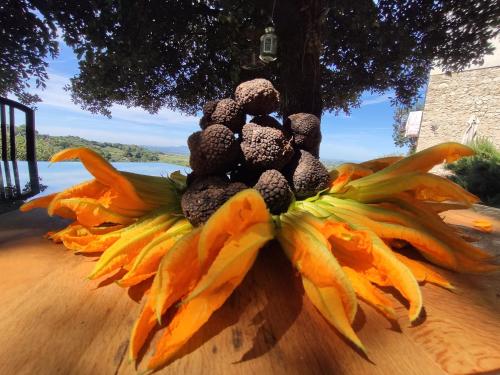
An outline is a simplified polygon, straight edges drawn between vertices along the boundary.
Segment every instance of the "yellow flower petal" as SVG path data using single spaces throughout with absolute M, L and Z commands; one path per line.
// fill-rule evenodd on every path
M 398 161 L 379 171 L 364 178 L 359 179 L 350 183 L 354 187 L 364 186 L 368 184 L 372 184 L 383 180 L 411 173 L 424 173 L 429 171 L 432 167 L 445 161 L 450 163 L 466 156 L 470 156 L 474 154 L 473 149 L 460 143 L 450 142 L 439 144 L 421 151 Z
M 302 280 L 305 292 L 314 305 L 327 320 L 332 325 L 345 337 L 366 354 L 366 350 L 362 343 L 352 328 L 351 323 L 343 307 L 343 302 L 338 289 L 334 287 L 320 287 L 303 275 Z
M 443 287 L 447 289 L 455 289 L 448 280 L 447 280 L 437 272 L 433 270 L 429 267 L 421 262 L 411 259 L 399 253 L 395 253 L 396 257 L 410 269 L 412 273 L 419 282 L 429 282 Z
M 376 172 L 385 168 L 403 159 L 405 157 L 399 156 L 392 156 L 388 157 L 385 157 L 369 160 L 358 164 L 361 166 L 370 169 L 374 172 Z
M 411 321 L 415 321 L 419 317 L 422 307 L 422 296 L 417 282 L 411 273 L 409 269 L 396 258 L 393 253 L 378 236 L 367 227 L 361 225 L 357 222 L 353 222 L 350 218 L 346 220 L 352 228 L 351 240 L 344 235 L 339 235 L 338 226 L 336 223 L 329 224 L 333 218 L 326 222 L 330 225 L 325 226 L 325 235 L 331 243 L 332 251 L 342 265 L 351 268 L 367 277 L 367 279 L 382 286 L 394 286 L 410 303 L 409 317 Z
M 227 239 L 234 235 L 239 234 L 254 224 L 271 220 L 267 207 L 260 194 L 255 189 L 247 189 L 235 195 L 217 210 L 215 214 L 211 216 L 205 224 L 200 240 L 199 252 L 200 262 L 203 264 L 210 264 L 213 260 Z
M 189 292 L 194 286 L 201 276 L 197 250 L 201 229 L 197 228 L 179 239 L 163 258 L 159 266 L 149 293 L 148 299 L 139 317 L 135 323 L 131 334 L 129 350 L 129 356 L 132 360 L 136 359 L 139 352 L 151 330 L 155 327 L 162 314 L 174 303 Z
M 297 215 L 290 215 L 286 214 L 281 216 L 281 227 L 277 234 L 277 237 L 285 253 L 300 273 L 318 288 L 337 288 L 344 307 L 345 313 L 349 321 L 353 322 L 357 309 L 357 303 L 355 293 L 352 287 L 338 262 L 331 252 L 330 245 L 322 233 L 313 226 L 307 223 L 319 220 L 304 212 Z
M 132 223 L 136 220 L 130 217 L 124 216 L 110 210 L 101 205 L 98 200 L 90 198 L 68 198 L 66 199 L 58 199 L 51 203 L 49 215 L 51 216 L 56 215 L 71 218 L 76 218 L 77 221 L 82 224 L 89 227 L 101 225 L 105 223 L 122 224 L 128 224 Z
M 162 234 L 158 236 L 143 248 L 134 260 L 133 264 L 129 271 L 122 277 L 118 283 L 124 287 L 129 287 L 137 284 L 156 274 L 158 268 L 162 259 L 177 241 L 183 235 L 192 230 L 192 227 L 186 219 L 181 219 Z
M 481 232 L 490 233 L 493 231 L 493 226 L 491 222 L 492 221 L 482 219 L 480 220 L 474 220 L 473 223 L 473 227 L 476 229 L 480 230 Z
M 155 353 L 148 365 L 148 369 L 154 369 L 168 361 L 226 300 L 241 282 L 257 257 L 258 251 L 273 235 L 272 225 L 268 222 L 255 224 L 226 243 L 220 251 L 212 264 L 194 289 L 186 298 L 158 343 Z
M 112 244 L 100 257 L 89 277 L 91 279 L 97 278 L 114 271 L 127 264 L 133 261 L 143 247 L 156 237 L 169 228 L 175 220 L 169 213 L 155 213 L 144 218 L 141 222 L 127 228 L 122 233 L 119 240 Z
M 20 211 L 25 212 L 29 211 L 36 208 L 47 208 L 55 197 L 56 197 L 57 193 L 53 193 L 53 194 L 30 200 L 29 202 L 25 203 L 20 207 Z
M 396 318 L 396 314 L 392 304 L 391 300 L 387 297 L 378 289 L 362 274 L 347 266 L 342 267 L 348 277 L 357 295 L 363 300 L 377 309 L 390 319 L 395 320 Z
M 82 147 L 80 148 L 71 148 L 63 150 L 56 154 L 51 158 L 51 162 L 56 162 L 78 158 L 89 172 L 102 184 L 114 188 L 129 199 L 129 204 L 134 206 L 145 203 L 141 200 L 130 181 L 128 180 L 108 162 L 97 153 L 87 148 Z

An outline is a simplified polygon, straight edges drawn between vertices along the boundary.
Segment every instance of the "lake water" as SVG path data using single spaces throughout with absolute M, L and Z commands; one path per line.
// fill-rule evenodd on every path
M 60 162 L 51 164 L 47 162 L 42 161 L 38 163 L 38 174 L 41 179 L 41 183 L 48 186 L 46 190 L 39 194 L 37 197 L 57 192 L 65 189 L 75 184 L 91 179 L 92 177 L 80 162 Z M 119 170 L 156 176 L 166 176 L 175 171 L 179 170 L 185 174 L 190 172 L 189 168 L 172 164 L 155 162 L 117 162 L 112 164 Z M 26 161 L 18 161 L 19 178 L 22 188 L 29 180 L 28 166 Z M 5 171 L 3 163 L 1 163 L 2 174 L 5 184 Z M 12 166 L 9 162 L 11 178 L 13 179 Z

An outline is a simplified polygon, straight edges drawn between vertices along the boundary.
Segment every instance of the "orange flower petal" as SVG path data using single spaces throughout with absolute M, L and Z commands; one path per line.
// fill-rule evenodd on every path
M 97 153 L 87 148 L 82 147 L 80 148 L 71 148 L 60 151 L 51 158 L 51 162 L 56 162 L 78 158 L 89 172 L 102 184 L 116 189 L 123 195 L 128 197 L 130 205 L 139 205 L 144 203 L 137 194 L 131 182 L 128 180 L 108 162 Z
M 98 226 L 105 223 L 122 224 L 129 224 L 135 221 L 133 218 L 121 215 L 106 208 L 100 204 L 97 200 L 90 198 L 68 198 L 66 199 L 58 199 L 51 203 L 49 215 L 51 216 L 56 215 L 64 217 L 76 218 L 78 222 L 86 226 Z
M 491 221 L 486 220 L 483 219 L 479 220 L 474 220 L 473 222 L 473 226 L 474 228 L 479 230 L 479 231 L 487 233 L 491 233 L 493 230 L 493 226 L 491 222 Z
M 31 200 L 30 201 L 25 203 L 20 207 L 20 211 L 25 212 L 29 211 L 36 208 L 47 208 L 55 197 L 57 196 L 57 192 L 52 194 Z
M 273 235 L 272 224 L 266 220 L 265 222 L 256 224 L 234 237 L 226 243 L 197 285 L 185 299 L 164 334 L 159 340 L 156 351 L 148 365 L 148 369 L 154 369 L 168 361 L 210 317 L 226 300 L 241 282 L 255 261 L 259 250 Z
M 433 270 L 428 266 L 422 263 L 415 260 L 409 258 L 399 253 L 395 253 L 396 257 L 409 268 L 417 280 L 417 281 L 422 282 L 426 281 L 443 287 L 447 289 L 455 289 L 448 280 L 447 280 L 437 272 Z
M 343 266 L 342 268 L 348 277 L 357 295 L 366 302 L 373 306 L 383 314 L 390 319 L 396 319 L 396 315 L 391 300 L 387 297 L 378 289 L 363 275 L 349 267 Z

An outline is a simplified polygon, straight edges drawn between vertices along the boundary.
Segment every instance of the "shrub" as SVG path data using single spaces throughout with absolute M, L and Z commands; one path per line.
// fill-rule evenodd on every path
M 500 208 L 500 152 L 490 140 L 480 136 L 469 145 L 475 150 L 476 155 L 462 159 L 454 163 L 446 165 L 446 168 L 454 173 L 448 177 L 453 181 L 479 197 L 484 204 Z

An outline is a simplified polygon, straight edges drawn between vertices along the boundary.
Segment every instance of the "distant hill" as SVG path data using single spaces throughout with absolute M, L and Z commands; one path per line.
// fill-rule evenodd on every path
M 162 162 L 184 166 L 189 166 L 189 150 L 187 146 L 142 146 L 117 143 L 101 142 L 88 140 L 77 136 L 54 136 L 42 134 L 36 132 L 36 144 L 37 160 L 42 161 L 48 161 L 52 155 L 66 148 L 75 147 L 87 147 L 92 149 L 100 154 L 106 159 L 113 162 Z M 16 127 L 16 148 L 18 160 L 25 160 L 25 125 Z M 329 159 L 321 159 L 322 163 L 329 169 L 346 162 L 345 160 Z
M 151 146 L 145 145 L 147 146 L 141 146 L 151 151 L 164 153 L 169 154 L 189 155 L 189 148 L 186 146 Z
M 87 147 L 92 149 L 100 154 L 106 159 L 113 162 L 164 162 L 184 166 L 188 166 L 189 158 L 187 154 L 173 153 L 154 151 L 142 146 L 114 143 L 93 141 L 74 136 L 54 136 L 42 134 L 36 132 L 36 148 L 37 160 L 42 161 L 48 161 L 52 155 L 66 148 L 77 147 Z M 26 153 L 25 126 L 16 127 L 16 154 L 18 160 L 26 160 Z
M 325 167 L 329 170 L 334 168 L 342 164 L 347 163 L 348 163 L 348 161 L 336 159 L 321 159 L 321 161 Z

